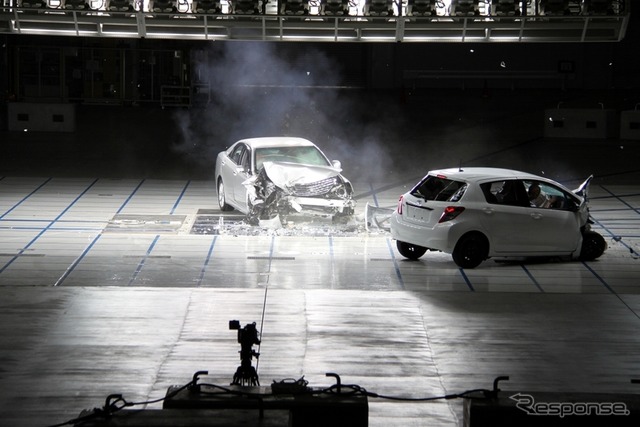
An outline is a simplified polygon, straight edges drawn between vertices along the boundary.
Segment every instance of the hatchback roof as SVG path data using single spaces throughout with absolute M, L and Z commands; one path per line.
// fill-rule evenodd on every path
M 449 168 L 445 169 L 431 170 L 428 174 L 435 175 L 441 175 L 453 179 L 462 179 L 468 181 L 481 181 L 487 179 L 511 179 L 515 178 L 526 179 L 545 179 L 545 178 L 525 172 L 514 170 L 501 168 L 481 167 L 463 167 L 461 168 Z

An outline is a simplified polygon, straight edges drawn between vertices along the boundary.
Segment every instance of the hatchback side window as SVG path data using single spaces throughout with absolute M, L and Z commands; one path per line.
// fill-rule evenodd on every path
M 574 210 L 577 205 L 576 199 L 563 190 L 546 182 L 531 180 L 525 180 L 523 183 L 526 189 L 531 207 L 538 208 L 565 210 Z
M 465 193 L 467 186 L 466 182 L 452 180 L 439 176 L 435 176 L 429 175 L 413 188 L 411 194 L 427 201 L 431 200 L 440 201 L 459 201 Z
M 481 184 L 480 186 L 485 196 L 486 201 L 491 204 L 496 204 L 514 206 L 528 207 L 529 204 L 526 192 L 521 182 L 517 180 L 500 180 Z

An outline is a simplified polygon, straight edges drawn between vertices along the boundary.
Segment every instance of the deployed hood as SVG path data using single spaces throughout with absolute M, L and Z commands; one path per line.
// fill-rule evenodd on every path
M 590 183 L 593 178 L 593 175 L 591 175 L 577 188 L 573 190 L 573 193 L 581 197 L 586 200 L 589 186 Z
M 295 185 L 302 185 L 309 184 L 339 175 L 341 170 L 333 167 L 327 166 L 304 165 L 295 163 L 281 162 L 265 162 L 263 166 L 268 177 L 276 186 L 283 188 L 289 187 Z

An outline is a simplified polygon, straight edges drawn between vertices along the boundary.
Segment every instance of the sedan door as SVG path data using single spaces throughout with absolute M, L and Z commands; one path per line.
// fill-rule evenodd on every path
M 234 189 L 237 185 L 238 178 L 237 177 L 240 166 L 243 153 L 247 150 L 246 145 L 242 143 L 239 143 L 234 146 L 222 156 L 222 160 L 220 166 L 220 175 L 223 182 L 226 202 L 237 208 L 235 193 Z
M 248 213 L 247 202 L 247 187 L 243 184 L 251 175 L 251 150 L 245 144 L 241 144 L 241 149 L 234 157 L 234 166 L 230 171 L 227 185 L 230 189 L 234 204 L 244 213 Z

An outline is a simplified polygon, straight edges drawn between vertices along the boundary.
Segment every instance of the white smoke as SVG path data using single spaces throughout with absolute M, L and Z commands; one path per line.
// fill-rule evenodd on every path
M 386 105 L 374 105 L 363 94 L 362 88 L 349 88 L 344 85 L 340 64 L 319 49 L 291 43 L 230 42 L 214 45 L 195 66 L 201 79 L 210 85 L 211 98 L 208 107 L 178 111 L 175 116 L 181 130 L 182 140 L 175 148 L 179 152 L 204 165 L 214 165 L 217 153 L 241 138 L 282 135 L 304 137 L 316 143 L 328 157 L 342 161 L 345 176 L 369 179 L 382 179 L 393 162 L 389 151 L 398 145 L 394 139 L 394 129 L 401 125 L 401 115 L 394 112 L 394 107 Z

